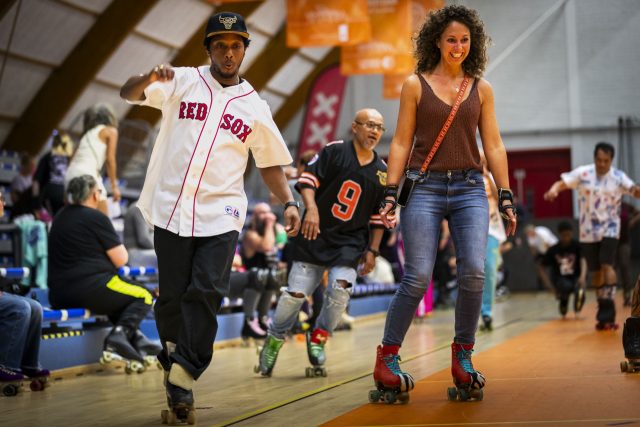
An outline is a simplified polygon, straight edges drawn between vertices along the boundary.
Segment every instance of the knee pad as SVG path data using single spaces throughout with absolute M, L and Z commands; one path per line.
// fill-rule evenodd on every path
M 615 295 L 616 287 L 615 285 L 605 285 L 598 287 L 596 290 L 596 295 L 599 300 L 602 299 L 613 300 Z

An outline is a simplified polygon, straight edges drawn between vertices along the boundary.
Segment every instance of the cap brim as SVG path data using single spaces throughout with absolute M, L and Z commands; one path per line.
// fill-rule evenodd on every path
M 245 32 L 233 31 L 229 30 L 231 31 L 221 31 L 211 32 L 206 35 L 205 38 L 206 39 L 213 36 L 221 34 L 236 34 L 241 36 L 247 39 L 250 39 L 249 33 Z

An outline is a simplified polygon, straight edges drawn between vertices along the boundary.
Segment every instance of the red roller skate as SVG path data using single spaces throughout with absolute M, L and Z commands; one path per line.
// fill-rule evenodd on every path
M 455 387 L 448 388 L 448 399 L 452 401 L 458 399 L 462 401 L 483 399 L 483 388 L 485 384 L 485 378 L 480 372 L 475 370 L 472 363 L 471 358 L 473 350 L 473 344 L 466 344 L 452 343 L 452 364 L 451 371 Z
M 398 353 L 400 346 L 377 346 L 377 354 L 376 363 L 373 375 L 376 386 L 376 390 L 369 390 L 369 402 L 375 403 L 381 400 L 388 404 L 392 404 L 397 400 L 403 404 L 409 402 L 409 391 L 414 388 L 414 381 L 411 375 L 402 371 L 399 365 L 400 357 Z

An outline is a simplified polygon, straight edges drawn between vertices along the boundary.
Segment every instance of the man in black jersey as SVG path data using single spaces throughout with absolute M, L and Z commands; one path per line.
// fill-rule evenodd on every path
M 329 269 L 329 282 L 324 297 L 324 302 L 313 331 L 307 333 L 307 351 L 312 368 L 307 368 L 307 376 L 321 375 L 326 376 L 324 346 L 328 337 L 336 326 L 347 305 L 358 273 L 365 275 L 373 269 L 384 229 L 378 210 L 386 181 L 387 167 L 374 150 L 384 131 L 382 114 L 373 109 L 358 110 L 352 125 L 353 140 L 331 142 L 307 164 L 296 185 L 296 189 L 300 192 L 306 208 L 300 233 L 295 241 L 293 263 L 288 280 L 288 288 L 281 296 L 255 371 L 265 376 L 270 376 L 286 333 L 292 328 L 305 297 L 310 296 L 319 284 L 325 270 Z

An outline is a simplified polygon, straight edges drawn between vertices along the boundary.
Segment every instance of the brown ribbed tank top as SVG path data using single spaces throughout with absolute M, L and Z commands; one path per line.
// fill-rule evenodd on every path
M 477 79 L 474 79 L 469 96 L 461 103 L 457 113 L 446 135 L 428 168 L 430 170 L 440 171 L 466 169 L 475 169 L 482 170 L 476 139 L 476 135 L 481 109 L 481 105 L 477 88 Z M 452 107 L 437 97 L 423 76 L 418 73 L 422 88 L 422 95 L 417 108 L 416 117 L 415 143 L 409 164 L 410 169 L 419 170 L 432 147 L 450 112 Z

